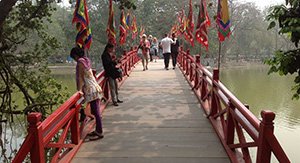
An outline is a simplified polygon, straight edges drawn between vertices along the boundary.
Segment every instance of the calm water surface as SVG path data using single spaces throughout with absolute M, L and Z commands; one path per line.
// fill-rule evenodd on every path
M 291 89 L 293 85 L 293 76 L 280 76 L 276 74 L 267 75 L 268 70 L 268 66 L 257 66 L 253 67 L 233 68 L 222 69 L 220 79 L 227 88 L 232 91 L 235 95 L 242 103 L 249 104 L 251 110 L 257 117 L 261 117 L 260 114 L 261 110 L 270 110 L 276 113 L 275 123 L 275 134 L 279 140 L 283 148 L 292 162 L 300 162 L 299 148 L 300 146 L 300 100 L 291 100 L 293 93 Z

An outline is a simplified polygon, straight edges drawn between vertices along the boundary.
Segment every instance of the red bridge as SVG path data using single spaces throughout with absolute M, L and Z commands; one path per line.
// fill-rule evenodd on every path
M 104 138 L 96 141 L 85 141 L 86 134 L 94 128 L 94 121 L 83 125 L 79 121 L 79 110 L 81 106 L 81 99 L 78 92 L 73 95 L 52 114 L 41 122 L 41 113 L 32 113 L 28 115 L 28 134 L 12 163 L 18 163 L 26 160 L 34 163 L 53 162 L 152 162 L 247 162 L 267 163 L 274 159 L 279 162 L 286 163 L 290 162 L 273 132 L 274 128 L 273 123 L 276 114 L 270 111 L 261 111 L 261 120 L 253 115 L 244 104 L 235 97 L 219 80 L 219 74 L 218 70 L 209 71 L 200 64 L 200 56 L 193 56 L 181 49 L 179 57 L 179 69 L 167 71 L 163 69 L 163 61 L 150 63 L 148 71 L 142 71 L 135 49 L 123 55 L 121 66 L 125 76 L 118 86 L 121 86 L 120 93 L 125 102 L 118 107 L 112 107 L 106 102 L 101 105 L 101 110 L 103 114 Z M 96 77 L 107 99 L 110 99 L 109 87 L 102 71 Z

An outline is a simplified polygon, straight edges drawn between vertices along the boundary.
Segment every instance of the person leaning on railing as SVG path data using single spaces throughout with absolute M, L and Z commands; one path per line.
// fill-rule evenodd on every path
M 96 130 L 88 134 L 89 139 L 92 140 L 100 139 L 104 137 L 103 134 L 102 124 L 101 120 L 100 109 L 100 101 L 102 94 L 102 90 L 101 88 L 96 81 L 91 68 L 91 62 L 89 58 L 84 55 L 84 51 L 83 49 L 78 47 L 74 47 L 71 51 L 70 56 L 72 58 L 77 62 L 76 67 L 76 79 L 77 89 L 84 97 L 85 102 L 89 103 L 90 105 L 91 111 L 94 116 L 95 116 L 96 122 Z
M 101 57 L 103 66 L 105 71 L 105 77 L 107 77 L 109 83 L 112 100 L 114 106 L 118 106 L 118 103 L 123 103 L 123 101 L 119 100 L 118 95 L 118 88 L 117 81 L 116 79 L 121 77 L 121 72 L 118 70 L 121 70 L 117 67 L 117 63 L 115 59 L 114 61 L 112 58 L 115 54 L 114 44 L 108 43 L 107 44 Z

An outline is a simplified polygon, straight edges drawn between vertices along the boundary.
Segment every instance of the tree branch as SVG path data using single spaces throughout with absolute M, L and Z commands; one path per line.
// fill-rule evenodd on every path
M 13 80 L 15 85 L 19 88 L 24 95 L 28 106 L 29 105 L 32 103 L 34 103 L 34 100 L 30 95 L 26 89 L 18 79 L 16 78 L 9 65 L 5 64 L 5 61 L 2 55 L 0 57 L 1 61 L 5 67 L 5 68 L 7 72 Z
M 5 20 L 9 14 L 15 4 L 16 4 L 17 0 L 1 0 L 0 3 L 0 12 L 1 10 L 0 19 L 0 29 L 2 29 L 3 24 Z M 1 35 L 1 31 L 0 33 Z

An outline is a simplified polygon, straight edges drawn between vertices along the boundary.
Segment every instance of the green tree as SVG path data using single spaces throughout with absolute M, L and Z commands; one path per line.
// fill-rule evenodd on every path
M 286 0 L 286 5 L 278 5 L 270 8 L 269 14 L 268 14 L 267 18 L 270 22 L 268 29 L 271 29 L 275 27 L 277 22 L 279 26 L 278 35 L 287 35 L 289 39 L 294 45 L 294 47 L 286 50 L 280 49 L 276 51 L 274 57 L 265 62 L 271 66 L 268 73 L 277 72 L 281 75 L 296 74 L 294 81 L 296 85 L 292 88 L 295 92 L 293 96 L 294 99 L 299 99 L 300 91 L 300 50 L 299 46 L 300 34 L 300 0 Z
M 2 0 L 0 3 L 0 9 L 1 13 L 0 18 L 0 99 L 0 115 L 11 114 L 21 114 L 36 111 L 40 112 L 46 115 L 47 111 L 51 111 L 52 107 L 57 104 L 62 102 L 65 97 L 62 86 L 53 79 L 50 74 L 51 72 L 47 66 L 47 58 L 52 55 L 55 49 L 61 47 L 55 38 L 48 34 L 46 27 L 47 22 L 51 22 L 50 18 L 51 14 L 55 9 L 52 5 L 54 0 L 19 1 L 16 0 Z M 16 101 L 23 98 L 24 103 L 20 104 L 16 102 Z

